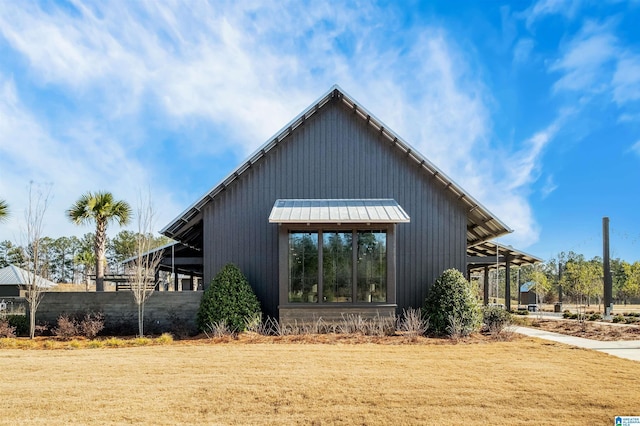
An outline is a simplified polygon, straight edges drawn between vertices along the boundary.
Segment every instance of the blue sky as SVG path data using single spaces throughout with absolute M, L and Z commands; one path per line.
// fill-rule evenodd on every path
M 254 150 L 334 84 L 339 85 L 516 231 L 499 240 L 546 259 L 562 251 L 574 250 L 590 257 L 601 254 L 601 218 L 611 217 L 612 256 L 640 261 L 640 1 L 541 1 L 338 2 L 170 1 L 28 2 L 0 1 L 0 198 L 10 203 L 12 218 L 0 226 L 0 240 L 21 241 L 29 181 L 51 186 L 51 204 L 45 218 L 45 235 L 53 237 L 90 232 L 91 227 L 77 228 L 66 220 L 64 212 L 84 191 L 106 190 L 136 206 L 139 193 L 151 189 L 159 230 L 232 170 Z

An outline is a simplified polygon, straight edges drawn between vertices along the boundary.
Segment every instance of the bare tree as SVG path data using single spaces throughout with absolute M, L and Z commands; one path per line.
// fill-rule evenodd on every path
M 33 339 L 35 334 L 36 314 L 39 305 L 48 287 L 45 282 L 41 277 L 45 271 L 46 265 L 42 260 L 40 255 L 43 226 L 43 219 L 49 203 L 50 190 L 50 186 L 44 187 L 38 186 L 34 191 L 34 185 L 32 181 L 29 186 L 29 199 L 28 206 L 25 212 L 25 227 L 28 257 L 25 268 L 24 284 L 22 286 L 29 309 L 30 331 L 30 338 Z
M 144 314 L 145 304 L 148 299 L 154 292 L 156 285 L 156 273 L 162 258 L 162 250 L 153 250 L 154 244 L 154 240 L 152 236 L 154 225 L 155 212 L 148 194 L 146 197 L 140 196 L 137 214 L 138 233 L 137 233 L 134 259 L 129 262 L 128 271 L 128 277 L 134 299 L 138 309 L 138 330 L 139 336 L 144 336 Z

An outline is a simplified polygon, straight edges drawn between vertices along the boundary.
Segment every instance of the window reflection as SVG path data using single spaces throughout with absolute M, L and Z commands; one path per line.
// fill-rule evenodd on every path
M 379 231 L 359 231 L 358 236 L 357 291 L 357 302 L 386 302 L 386 233 Z
M 337 232 L 329 231 L 323 233 L 323 278 L 322 283 L 323 287 L 323 301 L 328 302 L 352 302 L 352 232 Z
M 361 303 L 386 302 L 387 294 L 387 274 L 386 231 L 327 231 L 310 232 L 289 232 L 289 268 L 288 301 L 292 303 L 318 303 L 319 292 L 321 288 L 323 297 L 321 302 L 332 303 L 347 303 L 356 301 Z M 319 271 L 319 238 L 322 243 L 322 276 L 318 277 Z M 354 272 L 354 245 L 352 240 L 356 237 L 357 261 Z M 354 290 L 354 280 L 357 285 Z
M 318 236 L 318 232 L 309 232 L 305 233 L 290 233 L 289 238 L 289 302 L 314 303 L 318 301 Z

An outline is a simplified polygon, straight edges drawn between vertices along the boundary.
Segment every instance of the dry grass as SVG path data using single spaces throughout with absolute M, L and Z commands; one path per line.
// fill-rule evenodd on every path
M 494 343 L 442 344 L 389 345 L 336 343 L 331 345 L 286 343 L 276 344 L 246 342 L 230 339 L 228 343 L 178 342 L 171 345 L 112 349 L 88 349 L 48 351 L 0 350 L 0 424 L 395 424 L 580 424 L 611 424 L 615 415 L 638 415 L 640 408 L 637 397 L 640 393 L 639 364 L 598 353 L 530 339 Z

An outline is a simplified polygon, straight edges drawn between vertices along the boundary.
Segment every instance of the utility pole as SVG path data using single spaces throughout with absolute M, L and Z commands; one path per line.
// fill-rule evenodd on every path
M 612 291 L 612 280 L 610 262 L 609 230 L 609 218 L 604 216 L 602 220 L 603 230 L 603 257 L 604 289 L 604 319 L 610 319 L 613 308 Z

